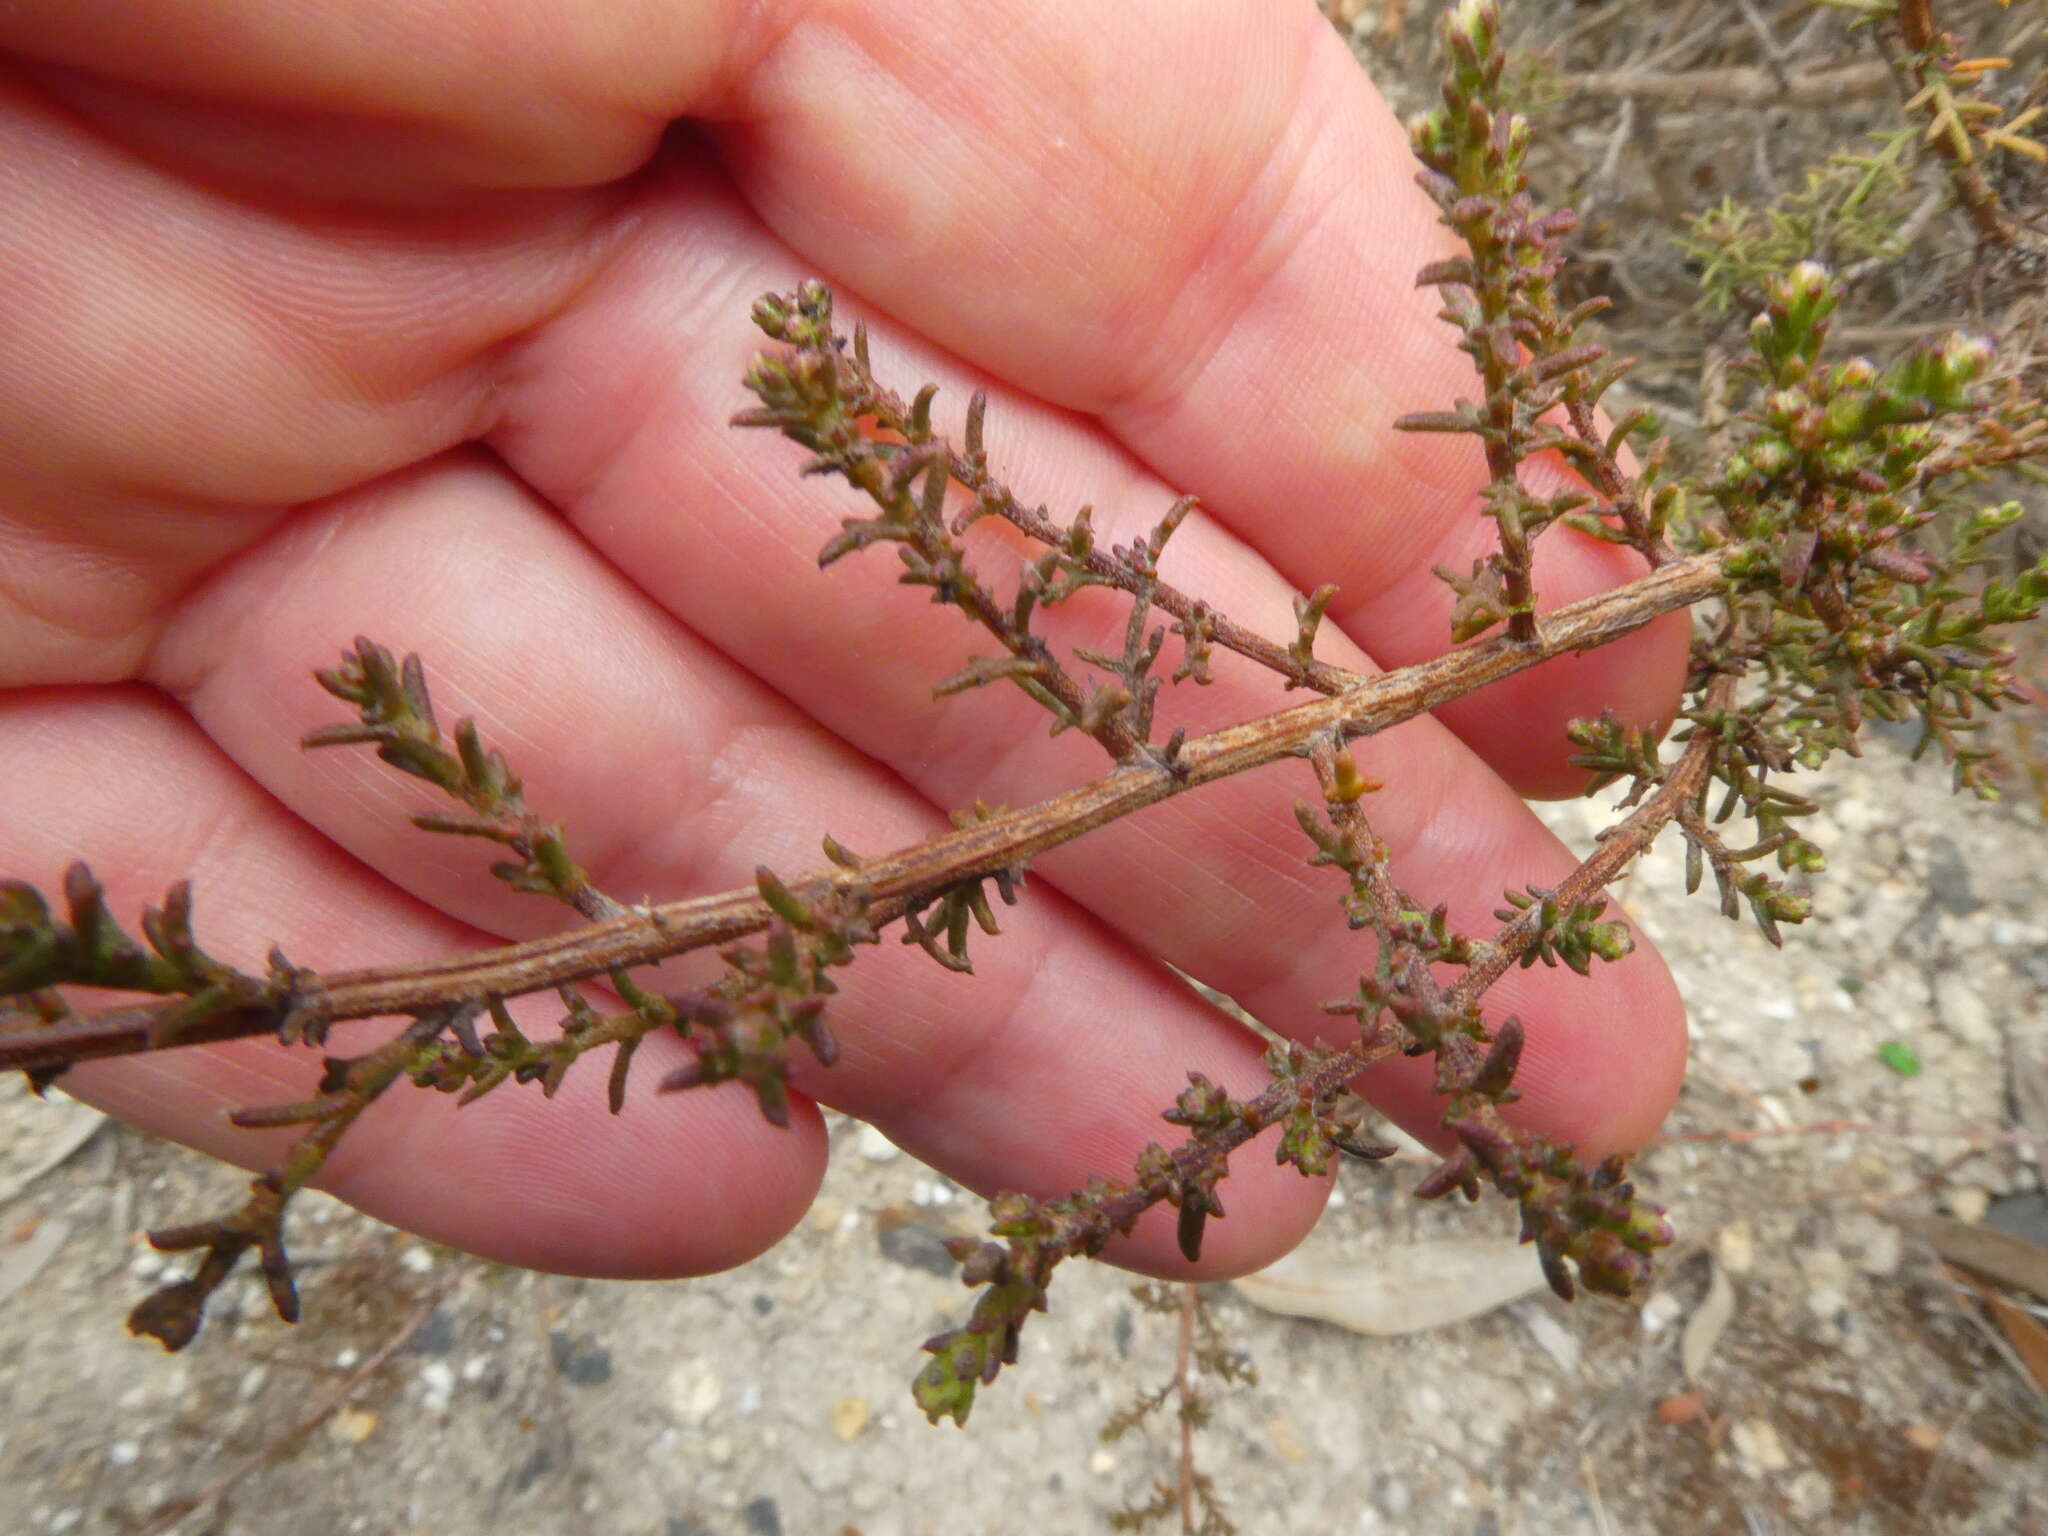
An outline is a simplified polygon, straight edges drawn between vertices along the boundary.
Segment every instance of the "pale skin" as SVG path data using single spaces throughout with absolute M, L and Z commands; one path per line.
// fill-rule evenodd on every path
M 425 656 L 444 716 L 474 712 L 603 889 L 636 903 L 818 868 L 821 834 L 871 852 L 917 840 L 974 799 L 1021 806 L 1104 770 L 1100 751 L 1011 691 L 933 702 L 930 685 L 988 643 L 894 579 L 886 550 L 819 574 L 816 549 L 857 506 L 766 434 L 734 432 L 754 294 L 820 274 L 873 329 L 878 366 L 906 391 L 931 377 L 953 431 L 972 388 L 988 390 L 990 456 L 1021 495 L 1063 517 L 1090 501 L 1107 542 L 1140 536 L 1180 491 L 1204 500 L 1166 556 L 1174 584 L 1285 640 L 1293 591 L 1339 584 L 1316 654 L 1357 670 L 1422 660 L 1446 647 L 1449 594 L 1428 572 L 1487 548 L 1473 445 L 1393 433 L 1392 419 L 1472 393 L 1466 365 L 1411 273 L 1445 250 L 1394 120 L 1307 3 L 691 4 L 665 0 L 26 1 L 1 17 L 0 638 L 0 871 L 51 888 L 84 856 L 125 915 L 192 875 L 202 943 L 253 966 L 273 939 L 309 967 L 399 962 L 541 932 L 566 914 L 491 880 L 476 847 L 409 827 L 432 793 L 357 752 L 300 753 L 299 735 L 342 714 L 307 678 L 360 632 Z M 844 1058 L 829 1072 L 803 1061 L 792 1127 L 765 1125 L 745 1088 L 654 1095 L 681 1044 L 649 1041 L 624 1116 L 604 1115 L 602 1065 L 575 1071 L 555 1103 L 513 1086 L 470 1108 L 402 1087 L 364 1118 L 329 1165 L 329 1189 L 396 1225 L 505 1261 L 581 1273 L 657 1277 L 728 1267 L 772 1245 L 808 1207 L 827 1156 L 816 1100 L 854 1113 L 968 1186 L 1054 1194 L 1128 1167 L 1193 1067 L 1242 1094 L 1259 1084 L 1258 1045 L 1186 992 L 1160 962 L 1192 970 L 1289 1034 L 1338 1033 L 1320 1009 L 1369 961 L 1287 808 L 1314 780 L 1287 763 L 1169 802 L 1049 858 L 965 979 L 892 942 L 861 956 L 832 1007 Z M 1573 791 L 1564 723 L 1606 705 L 1645 722 L 1668 715 L 1684 665 L 1683 618 L 1512 681 L 1354 748 L 1399 880 L 1484 934 L 1503 887 L 1558 880 L 1574 863 L 1517 798 Z M 1668 973 L 1649 948 L 1591 978 L 1518 970 L 1489 999 L 1530 1026 L 1518 1118 L 1602 1152 L 1641 1144 L 1676 1096 L 1685 1029 Z M 243 1163 L 261 1164 L 278 1143 L 225 1125 L 224 1110 L 304 1096 L 313 1059 L 250 1041 L 76 1070 L 65 1086 L 128 1120 Z M 1273 1166 L 1262 1143 L 1243 1156 L 1197 1268 L 1176 1257 L 1170 1213 L 1141 1227 L 1117 1257 L 1157 1273 L 1227 1276 L 1272 1260 L 1312 1225 L 1326 1186 Z M 1538 588 L 1552 606 L 1637 575 L 1634 557 L 1559 530 L 1541 547 Z M 1213 688 L 1164 700 L 1165 720 L 1220 724 L 1292 702 L 1248 664 L 1220 657 Z M 1398 1063 L 1367 1086 L 1405 1124 L 1432 1126 L 1426 1063 Z M 1059 618 L 1053 637 L 1099 645 L 1122 629 L 1120 602 Z

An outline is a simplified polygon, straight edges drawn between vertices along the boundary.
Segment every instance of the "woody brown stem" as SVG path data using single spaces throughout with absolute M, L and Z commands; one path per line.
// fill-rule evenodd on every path
M 1927 64 L 1928 51 L 1939 41 L 1928 0 L 1902 0 L 1898 15 L 1898 33 L 1896 39 L 1881 30 L 1877 35 L 1878 46 L 1894 74 L 1902 98 L 1910 103 L 1926 99 L 1929 89 L 1942 83 L 1939 63 Z M 1942 159 L 1955 199 L 1985 243 L 2008 247 L 2018 242 L 2018 232 L 2002 211 L 2000 198 L 1974 162 L 1964 141 L 1946 131 L 1934 133 L 1931 143 Z
M 1918 50 L 1931 46 L 1935 36 L 1931 0 L 1900 0 L 1897 17 L 1900 34 L 1908 47 Z
M 1186 741 L 1169 767 L 1143 759 L 1057 797 L 902 849 L 787 883 L 802 900 L 814 901 L 830 891 L 865 896 L 877 923 L 899 916 L 905 904 L 955 885 L 1017 867 L 1100 826 L 1192 789 L 1300 753 L 1325 733 L 1345 741 L 1371 735 L 1557 656 L 1599 646 L 1722 591 L 1721 555 L 1709 552 L 1672 563 L 1635 582 L 1546 614 L 1541 641 L 1525 644 L 1505 635 L 1362 681 L 1356 688 Z M 336 972 L 295 1001 L 324 1024 L 351 1019 L 419 1014 L 452 1003 L 518 996 L 735 939 L 766 928 L 773 914 L 756 886 L 661 905 L 536 940 L 408 966 Z M 184 1001 L 173 1001 L 83 1015 L 53 1024 L 18 1010 L 0 1012 L 0 1070 L 45 1069 L 151 1049 Z M 174 1034 L 177 1045 L 211 1043 L 275 1032 L 287 1011 L 282 1004 L 231 1009 L 185 1024 Z

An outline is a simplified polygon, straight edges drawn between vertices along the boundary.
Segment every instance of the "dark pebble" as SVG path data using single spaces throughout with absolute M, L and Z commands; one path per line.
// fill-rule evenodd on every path
M 456 1333 L 453 1320 L 443 1311 L 436 1311 L 421 1326 L 407 1345 L 408 1352 L 421 1355 L 440 1356 L 452 1353 L 456 1344 Z
M 573 1339 L 563 1332 L 552 1332 L 549 1337 L 550 1353 L 556 1369 L 571 1385 L 590 1386 L 602 1384 L 612 1377 L 612 1364 L 609 1352 L 587 1338 Z
M 878 1243 L 882 1254 L 891 1261 L 945 1278 L 954 1277 L 958 1267 L 945 1249 L 943 1237 L 935 1230 L 919 1222 L 912 1221 L 896 1226 L 878 1228 Z

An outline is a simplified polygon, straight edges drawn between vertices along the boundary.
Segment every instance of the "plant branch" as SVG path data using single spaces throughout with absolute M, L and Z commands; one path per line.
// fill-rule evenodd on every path
M 1714 765 L 1714 738 L 1706 731 L 1697 732 L 1657 789 L 1624 821 L 1601 833 L 1597 849 L 1555 888 L 1554 901 L 1566 909 L 1593 899 L 1654 842 L 1659 834 L 1698 796 Z M 1477 1001 L 1526 951 L 1541 927 L 1539 907 L 1531 907 L 1497 934 L 1490 949 L 1481 953 L 1449 991 L 1446 1001 L 1461 1007 Z M 1708 687 L 1702 710 L 1723 711 L 1733 704 L 1736 678 L 1724 674 Z
M 830 891 L 866 897 L 876 927 L 899 916 L 905 906 L 951 885 L 1014 868 L 1089 831 L 1191 789 L 1303 752 L 1325 732 L 1347 741 L 1371 735 L 1562 654 L 1597 647 L 1723 590 L 1722 551 L 1673 562 L 1642 579 L 1546 614 L 1541 642 L 1529 645 L 1502 635 L 1363 682 L 1345 694 L 1311 701 L 1186 741 L 1171 767 L 1138 761 L 1051 799 L 890 853 L 788 883 L 801 899 L 811 900 Z M 309 979 L 292 1005 L 326 1024 L 348 1019 L 417 1014 L 453 1003 L 517 996 L 735 939 L 767 928 L 774 913 L 755 886 L 666 904 L 535 940 L 403 967 L 365 968 Z M 152 1049 L 183 1000 L 81 1015 L 55 1024 L 24 1010 L 0 1010 L 0 1070 L 39 1070 Z M 181 1026 L 177 1045 L 210 1043 L 276 1032 L 288 1009 L 282 1003 L 225 1009 Z
M 1969 131 L 1955 105 L 1947 63 L 1955 57 L 1946 36 L 1935 28 L 1928 0 L 1904 0 L 1897 17 L 1897 35 L 1881 27 L 1875 33 L 1877 45 L 1895 79 L 1908 113 L 1921 112 L 1930 118 L 1929 140 L 1941 158 L 1954 196 L 1983 242 L 2006 248 L 2019 242 L 2018 232 L 2002 210 L 2000 198 L 1981 171 L 1970 146 Z
M 1208 604 L 1162 581 L 1144 578 L 1119 551 L 1105 552 L 1092 546 L 1079 562 L 1101 584 L 1141 598 L 1185 625 L 1198 624 L 1212 642 L 1286 677 L 1290 683 L 1332 696 L 1362 683 L 1361 675 L 1312 658 L 1303 661 L 1286 647 L 1209 608 Z M 1069 541 L 1071 530 L 1055 522 L 1042 508 L 1027 508 L 978 461 L 955 463 L 955 480 L 978 497 L 978 510 L 988 510 L 1039 543 L 1058 549 Z
M 246 1477 L 278 1458 L 347 1403 L 417 1335 L 438 1308 L 443 1296 L 437 1293 L 422 1300 L 383 1344 L 339 1381 L 317 1396 L 300 1418 L 275 1438 L 232 1463 L 196 1494 L 172 1500 L 140 1531 L 139 1536 L 167 1536 L 188 1518 L 206 1509 Z
M 1179 1414 L 1179 1450 L 1176 1491 L 1180 1506 L 1183 1536 L 1196 1536 L 1197 1490 L 1193 1438 L 1195 1415 L 1188 1409 L 1192 1398 L 1191 1367 L 1198 1300 L 1195 1286 L 1189 1282 L 1180 1289 L 1178 1335 L 1173 1385 L 1183 1410 Z
M 1642 71 L 1587 72 L 1559 77 L 1559 84 L 1571 97 L 1628 98 L 1686 104 L 1709 101 L 1758 106 L 1831 107 L 1843 101 L 1881 95 L 1889 75 L 1883 65 L 1861 63 L 1794 77 L 1784 85 L 1768 70 L 1746 66 L 1674 72 Z

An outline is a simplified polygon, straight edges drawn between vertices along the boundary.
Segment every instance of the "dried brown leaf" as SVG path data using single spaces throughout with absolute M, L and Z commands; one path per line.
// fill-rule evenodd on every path
M 1982 1298 L 2030 1375 L 2037 1390 L 2048 1397 L 2048 1328 L 2025 1310 L 1991 1292 L 1984 1292 Z
M 1451 1238 L 1415 1244 L 1374 1255 L 1298 1250 L 1264 1270 L 1234 1282 L 1242 1295 L 1262 1309 L 1284 1315 L 1320 1319 L 1368 1336 L 1392 1336 L 1444 1326 L 1485 1313 L 1543 1288 L 1545 1283 L 1534 1249 L 1503 1238 Z
M 1987 1279 L 2011 1285 L 2048 1302 L 2048 1250 L 1994 1227 L 1971 1225 L 1950 1219 L 1905 1212 L 1885 1212 L 1886 1219 L 1926 1241 L 1944 1261 L 1963 1267 Z
M 1680 1344 L 1680 1360 L 1686 1380 L 1696 1386 L 1735 1315 L 1737 1298 L 1735 1290 L 1722 1266 L 1709 1255 L 1711 1277 L 1706 1295 L 1685 1325 Z
M 70 1236 L 71 1224 L 61 1219 L 52 1217 L 41 1220 L 27 1238 L 5 1250 L 0 1250 L 0 1303 L 4 1303 L 35 1279 L 42 1269 L 61 1249 Z

